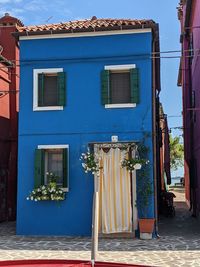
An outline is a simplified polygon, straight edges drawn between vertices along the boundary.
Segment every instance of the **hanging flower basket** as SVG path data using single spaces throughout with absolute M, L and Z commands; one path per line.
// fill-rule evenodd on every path
M 93 174 L 97 174 L 99 176 L 100 169 L 103 167 L 100 167 L 99 160 L 95 155 L 95 154 L 88 151 L 87 153 L 82 153 L 80 159 L 82 162 L 82 166 L 85 172 L 86 173 L 91 172 Z
M 139 170 L 141 169 L 143 165 L 147 165 L 149 162 L 148 160 L 142 159 L 136 159 L 130 158 L 132 159 L 126 159 L 125 157 L 121 163 L 121 167 L 124 168 L 125 168 L 130 172 L 135 170 Z

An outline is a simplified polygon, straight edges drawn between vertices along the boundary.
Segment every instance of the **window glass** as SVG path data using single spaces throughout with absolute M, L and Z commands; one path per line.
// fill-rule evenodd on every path
M 130 103 L 131 96 L 130 83 L 130 72 L 118 73 L 111 72 L 110 75 L 110 83 L 111 103 L 114 104 L 126 103 Z
M 57 76 L 44 75 L 44 105 L 47 106 L 53 106 L 58 104 L 58 91 L 57 80 Z
M 47 172 L 55 174 L 57 177 L 58 175 L 57 184 L 59 185 L 63 185 L 63 153 L 62 149 L 54 149 L 50 150 L 46 150 L 45 157 L 45 169 L 47 174 Z M 46 175 L 45 176 L 45 184 L 47 184 L 48 183 Z

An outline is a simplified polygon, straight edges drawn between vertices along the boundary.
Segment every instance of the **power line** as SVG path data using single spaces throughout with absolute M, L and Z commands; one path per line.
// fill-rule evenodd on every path
M 168 118 L 171 118 L 182 117 L 182 115 L 167 115 Z
M 196 49 L 188 49 L 181 51 L 183 50 L 169 50 L 157 52 L 153 52 L 146 54 L 140 54 L 128 55 L 131 56 L 139 57 L 152 58 L 172 58 L 189 57 L 194 57 L 194 55 L 184 55 L 184 53 L 189 52 L 200 52 L 200 48 Z M 42 61 L 46 60 L 50 61 L 57 60 L 62 60 L 66 59 L 67 60 L 66 58 L 58 58 L 56 59 L 31 59 L 27 60 L 17 59 L 11 59 L 8 61 L 15 62 L 21 62 L 21 63 L 25 62 L 38 61 Z M 175 53 L 182 53 L 182 55 L 172 56 L 166 56 L 168 57 L 162 56 L 155 56 L 158 54 L 173 54 Z M 7 61 L 1 60 L 0 62 L 5 62 Z M 6 66 L 11 68 L 14 66 Z M 20 65 L 16 65 L 13 67 L 18 66 Z M 198 56 L 197 54 L 196 56 Z

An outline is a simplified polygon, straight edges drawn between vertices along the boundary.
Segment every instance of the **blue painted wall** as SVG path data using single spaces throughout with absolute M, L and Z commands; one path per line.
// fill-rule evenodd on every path
M 89 142 L 110 141 L 112 135 L 118 135 L 120 140 L 142 140 L 144 130 L 152 134 L 152 81 L 151 52 L 151 33 L 142 33 L 138 34 L 130 34 L 95 37 L 65 38 L 57 39 L 29 40 L 20 41 L 21 70 L 20 91 L 19 138 L 18 181 L 17 234 L 36 235 L 91 235 L 92 202 L 93 188 L 93 176 L 84 174 L 79 159 L 82 152 L 86 151 Z M 48 201 L 36 202 L 27 201 L 26 197 L 33 188 L 34 180 L 34 151 L 40 144 L 69 144 L 69 180 L 70 188 L 65 200 L 58 203 Z M 135 64 L 140 70 L 141 101 L 136 108 L 114 109 L 106 109 L 101 104 L 101 91 L 100 74 L 105 65 L 117 65 L 121 64 Z M 33 112 L 33 70 L 41 68 L 63 68 L 67 75 L 67 104 L 63 111 L 41 111 Z M 147 141 L 150 151 L 150 161 L 152 166 L 152 141 L 151 136 Z M 153 197 L 149 210 L 149 216 L 154 216 Z

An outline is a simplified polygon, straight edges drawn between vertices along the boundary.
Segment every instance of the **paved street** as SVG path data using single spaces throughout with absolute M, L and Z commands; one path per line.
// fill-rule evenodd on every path
M 192 218 L 187 210 L 187 208 L 181 200 L 182 192 L 177 192 L 178 196 L 178 202 L 176 202 L 176 218 L 160 218 L 159 228 L 160 238 L 148 241 L 144 241 L 137 239 L 101 239 L 99 243 L 99 250 L 98 261 L 111 261 L 127 263 L 144 264 L 155 266 L 196 266 L 194 267 L 200 266 L 200 229 L 198 219 Z M 33 237 L 15 236 L 15 223 L 0 223 L 0 260 L 17 259 L 90 259 L 90 253 L 91 243 L 89 238 L 72 238 L 74 239 L 63 237 Z

